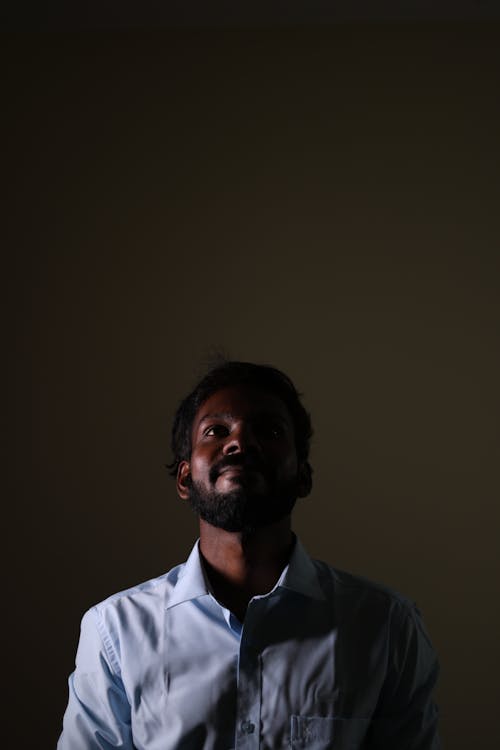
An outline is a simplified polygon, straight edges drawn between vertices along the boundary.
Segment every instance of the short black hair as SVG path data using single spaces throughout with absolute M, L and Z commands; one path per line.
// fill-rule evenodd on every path
M 282 400 L 289 412 L 293 422 L 297 455 L 299 462 L 306 464 L 310 476 L 312 471 L 308 461 L 311 437 L 313 433 L 310 416 L 300 401 L 300 395 L 288 375 L 269 365 L 256 364 L 247 362 L 222 360 L 216 366 L 212 367 L 196 386 L 190 394 L 181 401 L 175 414 L 172 428 L 171 445 L 173 460 L 167 467 L 174 478 L 177 474 L 179 463 L 190 458 L 192 447 L 191 442 L 192 426 L 198 409 L 213 393 L 224 388 L 239 385 L 249 385 L 273 394 Z

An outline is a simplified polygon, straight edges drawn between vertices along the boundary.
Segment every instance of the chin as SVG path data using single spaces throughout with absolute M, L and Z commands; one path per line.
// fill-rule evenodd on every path
M 269 494 L 269 488 L 263 480 L 259 481 L 259 477 L 251 477 L 236 473 L 229 473 L 228 475 L 224 474 L 220 476 L 216 484 L 216 491 L 222 494 L 236 494 L 240 493 L 246 495 L 260 497 Z
M 260 529 L 274 525 L 290 514 L 296 502 L 296 494 L 291 490 L 279 493 L 262 486 L 259 481 L 256 486 L 245 481 L 229 482 L 223 481 L 227 489 L 223 491 L 222 483 L 216 482 L 216 486 L 212 492 L 206 492 L 200 485 L 192 484 L 189 497 L 190 505 L 201 519 L 212 526 L 233 533 L 253 534 Z

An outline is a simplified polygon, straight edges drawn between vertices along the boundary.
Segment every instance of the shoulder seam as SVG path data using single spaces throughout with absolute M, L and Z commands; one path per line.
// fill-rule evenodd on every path
M 102 614 L 97 606 L 94 606 L 91 611 L 94 613 L 96 620 L 96 626 L 110 663 L 115 673 L 119 677 L 121 677 L 121 669 L 118 658 L 110 637 L 105 628 L 104 622 Z

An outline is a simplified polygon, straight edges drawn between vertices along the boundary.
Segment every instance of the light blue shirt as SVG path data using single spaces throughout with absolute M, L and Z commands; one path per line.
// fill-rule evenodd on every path
M 415 604 L 393 591 L 311 559 L 298 539 L 288 564 L 271 592 L 251 599 L 243 625 L 212 596 L 200 559 L 197 541 L 187 561 L 162 576 L 115 595 L 89 610 L 83 617 L 75 670 L 69 679 L 69 700 L 57 750 L 258 750 L 297 748 L 308 750 L 439 750 L 436 709 L 431 696 L 439 666 Z

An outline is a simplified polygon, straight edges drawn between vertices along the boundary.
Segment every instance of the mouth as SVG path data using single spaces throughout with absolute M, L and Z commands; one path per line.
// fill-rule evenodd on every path
M 235 465 L 233 466 L 229 466 L 223 469 L 219 473 L 219 475 L 236 474 L 251 473 L 255 473 L 256 470 L 251 468 L 240 465 Z
M 227 478 L 239 478 L 248 477 L 246 478 L 254 477 L 261 474 L 259 469 L 249 466 L 239 464 L 237 465 L 228 466 L 224 468 L 219 472 L 218 477 L 223 476 Z

